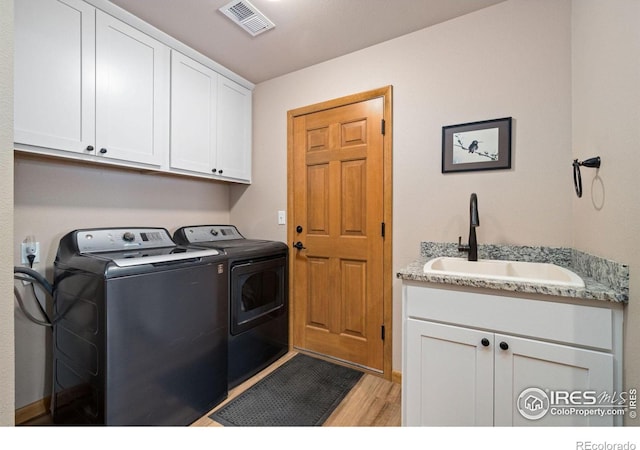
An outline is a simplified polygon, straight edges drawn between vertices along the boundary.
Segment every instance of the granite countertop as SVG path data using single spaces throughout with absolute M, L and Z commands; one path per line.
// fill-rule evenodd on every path
M 509 260 L 552 263 L 571 270 L 581 277 L 585 283 L 585 288 L 576 288 L 539 283 L 493 280 L 478 277 L 424 274 L 423 269 L 424 264 L 431 259 L 441 256 L 462 257 L 457 248 L 457 244 L 445 243 L 421 242 L 420 257 L 398 272 L 396 277 L 406 280 L 490 289 L 584 299 L 607 301 L 627 304 L 629 296 L 629 275 L 628 266 L 567 248 L 514 246 L 504 245 L 480 245 L 478 250 L 480 259 Z

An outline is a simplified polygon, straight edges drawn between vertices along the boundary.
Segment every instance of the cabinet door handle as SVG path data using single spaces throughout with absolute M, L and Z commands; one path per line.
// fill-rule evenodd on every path
M 89 145 L 86 147 L 86 151 L 93 151 L 94 149 L 95 148 L 91 145 Z
M 214 167 L 211 171 L 213 171 L 211 172 L 215 174 L 217 171 L 216 167 L 215 169 Z
M 222 174 L 223 172 L 223 170 L 221 169 L 217 171 L 219 172 L 217 173 Z
M 102 148 L 98 151 L 102 154 L 106 154 L 107 153 L 107 149 L 106 148 Z
M 485 338 L 484 337 L 481 341 L 482 346 L 487 347 L 491 344 L 490 343 L 489 339 Z
M 502 341 L 503 342 L 500 342 L 499 346 L 502 350 L 506 350 L 510 347 L 509 346 L 506 342 Z

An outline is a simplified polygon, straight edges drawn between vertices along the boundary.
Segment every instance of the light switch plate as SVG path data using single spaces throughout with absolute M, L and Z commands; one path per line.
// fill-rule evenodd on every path
M 286 223 L 286 216 L 285 211 L 279 210 L 278 213 L 278 224 L 281 225 L 285 225 Z

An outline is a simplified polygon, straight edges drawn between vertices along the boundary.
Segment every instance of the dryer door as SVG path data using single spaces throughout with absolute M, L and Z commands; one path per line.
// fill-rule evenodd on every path
M 286 274 L 286 256 L 277 256 L 277 257 L 255 261 L 239 262 L 231 265 L 230 312 L 230 331 L 232 335 L 236 335 L 284 313 L 287 297 Z

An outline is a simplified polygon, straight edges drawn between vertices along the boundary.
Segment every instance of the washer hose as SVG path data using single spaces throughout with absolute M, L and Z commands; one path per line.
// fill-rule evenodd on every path
M 14 279 L 31 282 L 33 288 L 33 282 L 37 282 L 52 298 L 54 289 L 54 288 L 45 277 L 36 271 L 30 268 L 14 266 Z M 53 323 L 40 303 L 35 295 L 35 289 L 33 293 L 37 304 L 41 312 L 45 318 L 45 321 L 36 318 L 27 310 L 19 294 L 15 296 L 22 311 L 29 320 L 39 325 L 44 326 L 52 327 Z

